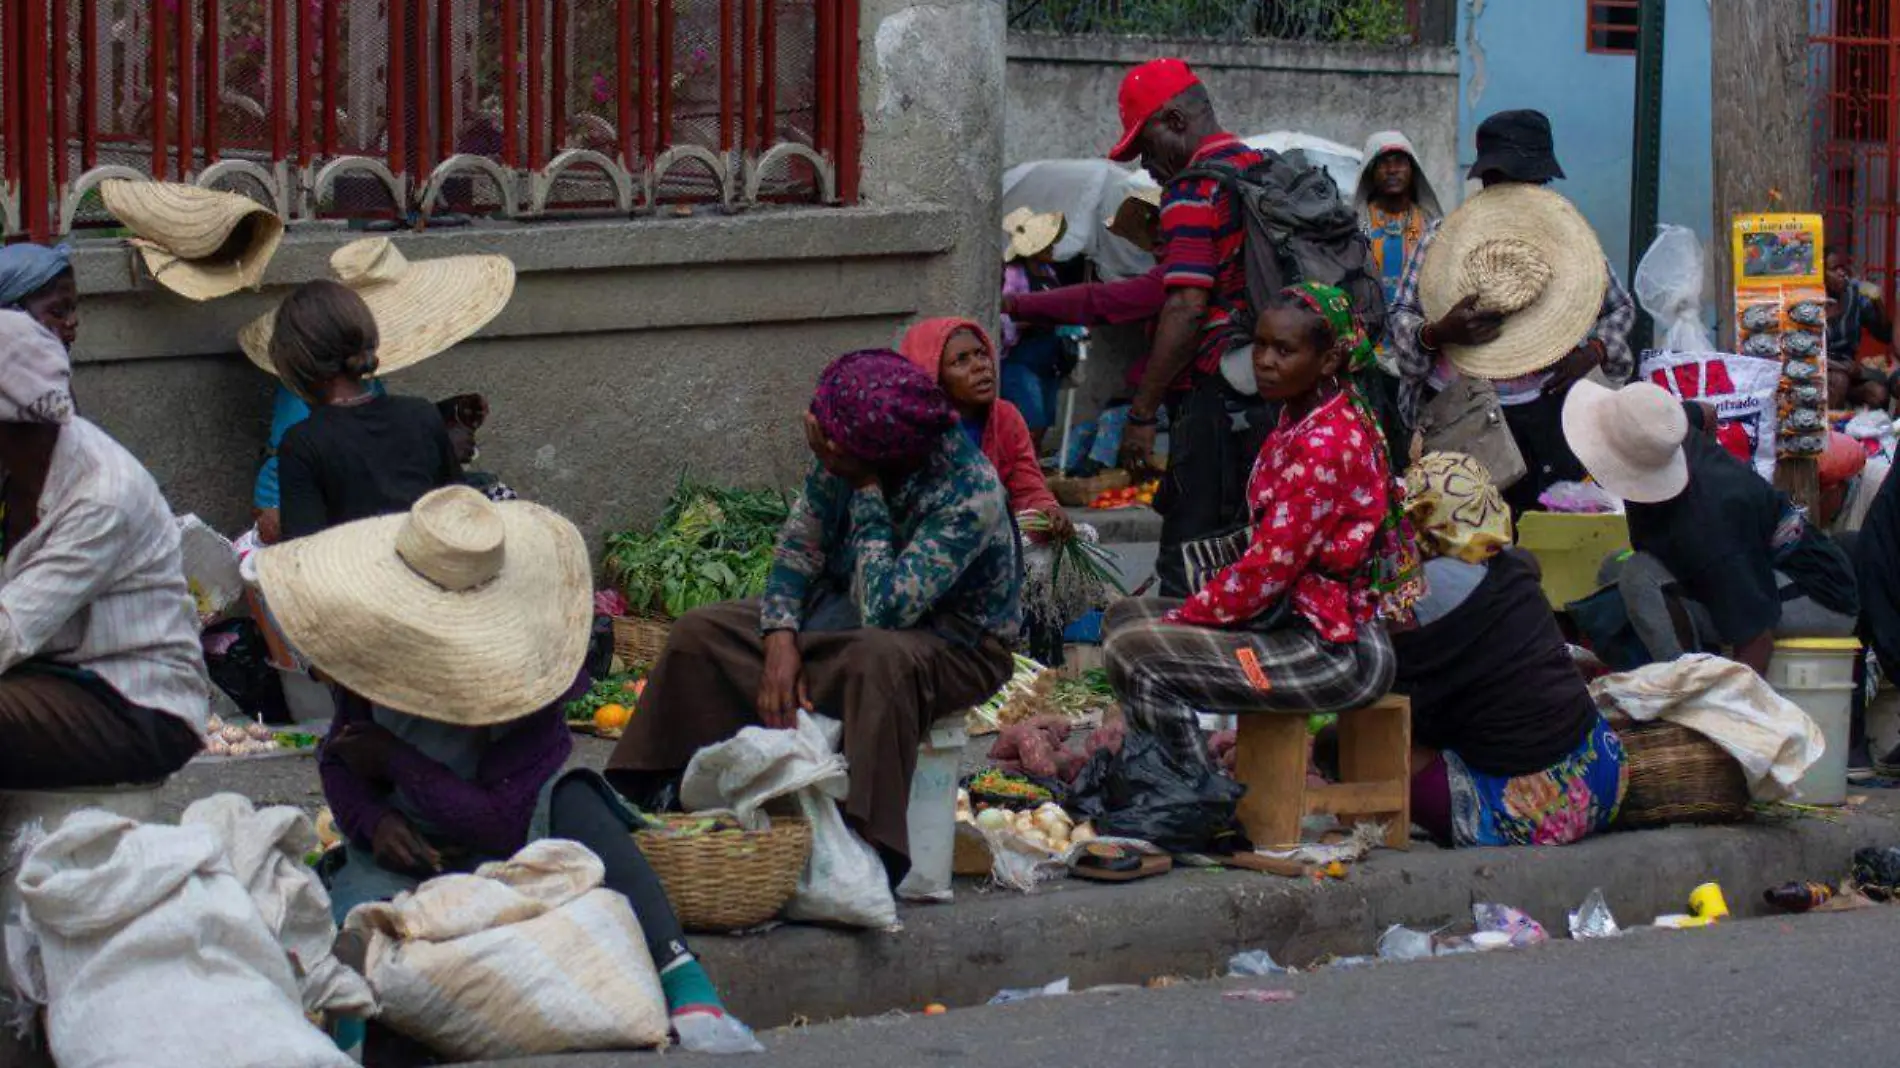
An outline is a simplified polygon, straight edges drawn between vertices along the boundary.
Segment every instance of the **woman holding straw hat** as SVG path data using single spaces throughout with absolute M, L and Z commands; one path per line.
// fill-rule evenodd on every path
M 589 684 L 583 670 L 591 615 L 590 565 L 581 534 L 552 510 L 524 502 L 491 502 L 471 487 L 453 486 L 426 495 L 405 513 L 348 523 L 262 551 L 257 562 L 258 578 L 287 637 L 345 691 L 318 760 L 324 793 L 347 844 L 324 869 L 339 923 L 355 905 L 390 898 L 441 872 L 469 872 L 485 861 L 508 858 L 532 840 L 554 837 L 580 842 L 600 857 L 606 886 L 630 899 L 659 971 L 675 1026 L 690 1049 L 707 1031 L 729 1029 L 717 992 L 688 947 L 662 886 L 634 842 L 636 819 L 596 772 L 564 769 L 572 744 L 561 706 Z
M 879 851 L 894 887 L 910 869 L 908 804 L 919 743 L 936 718 L 959 714 L 997 692 L 1014 670 L 1009 648 L 1020 630 L 1021 565 L 1008 501 L 997 474 L 965 431 L 942 388 L 898 353 L 871 349 L 841 356 L 824 370 L 804 424 L 815 462 L 782 535 L 762 599 L 699 608 L 676 621 L 635 714 L 608 763 L 608 774 L 627 796 L 641 802 L 664 795 L 697 751 L 752 727 L 791 728 L 803 709 L 842 720 L 842 751 L 852 770 L 842 811 L 848 823 Z
M 1390 317 L 1387 344 L 1400 372 L 1399 413 L 1406 426 L 1419 426 L 1426 405 L 1464 376 L 1490 381 L 1528 473 L 1504 491 L 1515 515 L 1538 507 L 1541 493 L 1556 482 L 1584 479 L 1584 469 L 1563 436 L 1563 398 L 1574 384 L 1597 370 L 1614 383 L 1628 382 L 1635 370 L 1628 339 L 1636 306 L 1601 251 L 1593 230 L 1572 204 L 1544 186 L 1565 175 L 1556 158 L 1550 122 L 1540 111 L 1502 111 L 1483 121 L 1477 133 L 1478 158 L 1469 172 L 1485 189 L 1441 222 L 1430 226 L 1407 264 Z
M 1021 410 L 1033 440 L 1039 441 L 1043 433 L 1056 421 L 1056 400 L 1063 369 L 1062 341 L 1052 330 L 1020 327 L 1005 315 L 1001 325 L 1001 395 Z M 1053 251 L 1067 229 L 1062 212 L 1037 213 L 1026 207 L 1014 211 L 1002 221 L 1005 233 L 1003 300 L 1055 288 L 1060 284 L 1052 262 Z
M 1462 454 L 1433 452 L 1414 464 L 1406 473 L 1406 507 L 1425 559 L 1426 592 L 1415 606 L 1417 627 L 1395 628 L 1392 640 L 1398 666 L 1393 689 L 1412 698 L 1412 819 L 1439 840 L 1457 846 L 1563 844 L 1609 828 L 1627 787 L 1621 739 L 1599 714 L 1543 595 L 1534 558 L 1512 548 L 1510 511 L 1482 465 Z

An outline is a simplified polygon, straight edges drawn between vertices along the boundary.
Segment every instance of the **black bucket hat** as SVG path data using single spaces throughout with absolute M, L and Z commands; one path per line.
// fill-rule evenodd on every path
M 1476 132 L 1477 157 L 1467 176 L 1479 180 L 1485 172 L 1498 171 L 1513 181 L 1539 183 L 1566 177 L 1554 154 L 1554 143 L 1550 121 L 1543 113 L 1535 110 L 1511 110 L 1497 113 L 1484 120 Z

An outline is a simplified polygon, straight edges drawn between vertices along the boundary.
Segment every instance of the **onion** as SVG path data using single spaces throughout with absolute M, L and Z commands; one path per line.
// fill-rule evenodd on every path
M 1084 823 L 1072 828 L 1069 841 L 1074 845 L 1081 845 L 1093 841 L 1098 837 L 1091 823 Z
M 1010 828 L 1010 821 L 1007 813 L 1002 810 L 993 808 L 984 810 L 976 814 L 975 823 L 979 828 L 989 830 L 1004 830 Z

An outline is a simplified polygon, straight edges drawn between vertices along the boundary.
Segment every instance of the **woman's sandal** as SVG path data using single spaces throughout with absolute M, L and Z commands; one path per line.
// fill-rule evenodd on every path
M 1091 842 L 1069 866 L 1074 877 L 1096 881 L 1118 883 L 1135 881 L 1167 873 L 1173 868 L 1172 858 L 1165 855 L 1145 855 L 1117 845 Z

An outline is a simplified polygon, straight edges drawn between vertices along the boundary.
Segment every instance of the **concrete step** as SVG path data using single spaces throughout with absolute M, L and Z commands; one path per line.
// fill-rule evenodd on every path
M 1367 954 L 1386 927 L 1396 923 L 1427 929 L 1469 920 L 1472 903 L 1497 902 L 1525 909 L 1558 938 L 1567 936 L 1566 915 L 1594 888 L 1602 888 L 1620 924 L 1647 925 L 1658 914 L 1684 912 L 1689 891 L 1706 880 L 1720 881 L 1737 916 L 1763 913 L 1761 890 L 1788 880 L 1839 878 L 1861 846 L 1900 844 L 1900 796 L 1875 792 L 1864 806 L 1843 810 L 1838 823 L 1819 820 L 1614 833 L 1571 846 L 1512 849 L 1377 851 L 1341 881 L 1309 882 L 1246 872 L 1182 870 L 1140 883 L 1106 887 L 1063 880 L 1032 896 L 960 884 L 953 904 L 903 908 L 901 932 L 885 933 L 786 927 L 754 937 L 697 936 L 693 944 L 736 1012 L 756 1028 L 915 1009 L 931 1003 L 981 1005 L 999 989 L 1041 985 L 1067 975 L 1075 987 L 1142 982 L 1158 976 L 1208 977 L 1221 971 L 1233 952 L 1266 948 L 1280 963 L 1299 967 L 1330 955 Z

